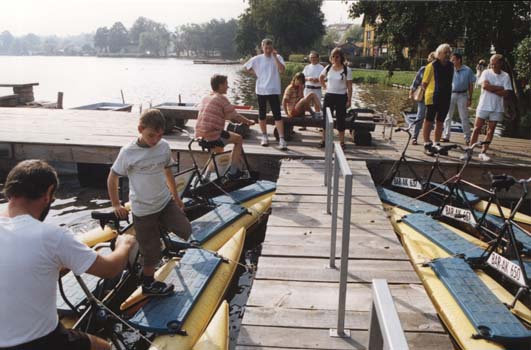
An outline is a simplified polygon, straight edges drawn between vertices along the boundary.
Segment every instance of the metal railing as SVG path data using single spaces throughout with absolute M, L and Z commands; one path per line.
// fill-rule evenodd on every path
M 370 318 L 368 350 L 379 350 L 383 349 L 390 350 L 408 350 L 409 348 L 393 301 L 386 279 L 372 279 L 372 302 Z
M 329 265 L 330 268 L 336 268 L 335 264 L 337 233 L 338 210 L 339 194 L 339 185 L 340 173 L 344 177 L 343 206 L 342 240 L 341 249 L 340 277 L 339 286 L 338 311 L 338 317 L 337 328 L 330 330 L 330 336 L 346 337 L 350 337 L 349 331 L 344 329 L 347 284 L 350 235 L 351 202 L 352 188 L 352 173 L 342 149 L 338 142 L 334 144 L 331 137 L 328 141 L 333 143 L 334 164 L 333 173 L 328 175 L 333 175 L 333 184 L 329 181 L 327 202 L 330 202 L 330 190 L 333 186 L 332 216 L 330 254 Z M 327 128 L 330 125 L 327 119 Z
M 326 213 L 331 214 L 330 208 L 331 206 L 331 186 L 328 185 L 331 183 L 332 172 L 333 146 L 333 138 L 334 134 L 333 129 L 333 120 L 330 108 L 326 108 L 325 117 L 325 168 L 324 185 L 327 186 L 327 202 Z

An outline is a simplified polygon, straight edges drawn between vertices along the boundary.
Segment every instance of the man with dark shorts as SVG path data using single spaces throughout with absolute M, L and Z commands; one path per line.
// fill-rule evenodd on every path
M 0 214 L 0 255 L 2 259 L 0 266 L 0 349 L 21 350 L 35 349 L 72 350 L 104 350 L 111 349 L 111 345 L 101 338 L 65 328 L 58 319 L 56 308 L 57 281 L 63 268 L 69 269 L 77 275 L 87 273 L 104 278 L 112 278 L 122 272 L 128 259 L 129 250 L 136 241 L 132 235 L 121 235 L 117 238 L 114 252 L 104 256 L 99 255 L 74 237 L 71 231 L 65 228 L 43 223 L 54 199 L 54 195 L 58 185 L 58 179 L 55 170 L 43 160 L 26 160 L 15 166 L 8 175 L 4 187 L 4 193 L 8 201 L 6 211 Z
M 423 126 L 424 149 L 426 154 L 433 155 L 432 149 L 433 144 L 430 138 L 433 122 L 436 121 L 434 136 L 436 145 L 439 144 L 443 131 L 444 121 L 449 111 L 452 89 L 452 83 L 454 71 L 454 67 L 450 60 L 451 49 L 448 44 L 440 44 L 436 50 L 436 55 L 437 59 L 427 65 L 424 74 L 422 82 L 422 86 L 425 91 L 424 99 L 427 110 Z
M 231 162 L 231 166 L 229 170 L 229 177 L 236 178 L 242 174 L 241 167 L 241 159 L 243 139 L 241 135 L 233 132 L 224 131 L 225 120 L 231 120 L 243 123 L 250 126 L 254 125 L 254 121 L 248 119 L 237 113 L 235 108 L 229 101 L 225 95 L 228 90 L 228 83 L 227 76 L 215 74 L 211 79 L 211 83 L 212 93 L 204 98 L 201 104 L 196 126 L 196 137 L 204 139 L 211 150 L 217 153 L 223 152 L 225 146 L 232 143 L 234 147 L 232 151 Z
M 263 39 L 261 45 L 263 54 L 255 56 L 244 64 L 245 69 L 254 73 L 257 77 L 255 90 L 257 95 L 259 110 L 259 123 L 262 134 L 261 141 L 261 146 L 268 146 L 268 140 L 266 118 L 266 105 L 269 103 L 279 135 L 279 147 L 282 151 L 287 149 L 287 144 L 284 138 L 284 128 L 281 116 L 280 102 L 281 88 L 280 74 L 285 71 L 285 64 L 283 59 L 274 48 L 270 39 Z

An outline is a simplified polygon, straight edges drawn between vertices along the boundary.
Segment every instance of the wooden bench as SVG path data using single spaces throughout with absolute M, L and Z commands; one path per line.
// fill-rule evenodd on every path
M 33 86 L 38 86 L 40 83 L 22 83 L 20 84 L 0 84 L 0 87 L 12 87 L 15 95 L 17 95 L 17 105 L 21 105 L 35 101 L 34 100 Z
M 376 123 L 380 116 L 376 115 L 374 111 L 370 109 L 357 108 L 359 109 L 351 109 L 347 118 L 354 117 L 347 121 L 347 128 L 353 136 L 354 142 L 358 145 L 370 145 L 372 138 L 370 132 L 374 131 Z M 153 107 L 159 109 L 167 119 L 167 125 L 174 126 L 184 127 L 188 119 L 197 119 L 198 111 L 198 106 L 185 106 L 174 103 L 169 103 Z M 284 123 L 286 141 L 291 140 L 294 132 L 293 128 L 297 126 L 304 127 L 316 127 L 321 128 L 325 126 L 323 120 L 319 120 L 308 117 L 300 117 L 290 118 L 284 113 L 282 113 L 282 119 Z M 250 110 L 238 109 L 238 113 L 251 120 L 258 121 L 258 110 Z M 230 130 L 240 133 L 243 137 L 248 131 L 248 126 L 240 126 L 239 130 Z M 268 124 L 274 125 L 273 115 L 269 113 L 266 120 Z M 274 135 L 278 139 L 278 133 L 275 127 Z

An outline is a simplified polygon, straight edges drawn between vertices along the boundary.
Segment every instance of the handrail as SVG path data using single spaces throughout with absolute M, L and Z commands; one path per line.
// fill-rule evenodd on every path
M 331 110 L 327 106 L 325 114 L 325 170 L 324 185 L 328 187 L 327 190 L 327 200 L 326 213 L 331 214 L 330 208 L 331 206 L 331 186 L 328 185 L 331 183 L 332 173 L 333 143 L 333 135 L 334 137 L 333 128 L 333 122 Z
M 409 349 L 390 291 L 386 279 L 372 279 L 372 293 L 373 299 L 371 308 L 370 319 L 368 350 L 379 350 L 383 349 L 394 350 L 407 350 Z
M 334 157 L 333 180 L 332 186 L 328 186 L 328 194 L 333 186 L 332 219 L 330 253 L 329 264 L 330 268 L 335 268 L 336 245 L 337 237 L 338 198 L 339 196 L 339 183 L 340 171 L 344 178 L 343 207 L 343 219 L 341 253 L 340 278 L 339 285 L 338 312 L 338 318 L 337 329 L 330 330 L 331 336 L 350 337 L 349 333 L 344 330 L 348 267 L 350 236 L 351 203 L 352 191 L 352 180 L 353 176 L 343 151 L 339 143 L 334 143 Z M 330 195 L 328 195 L 327 203 L 330 199 Z

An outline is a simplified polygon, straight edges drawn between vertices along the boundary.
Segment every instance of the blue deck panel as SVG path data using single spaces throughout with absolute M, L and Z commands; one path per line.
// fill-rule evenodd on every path
M 270 181 L 264 180 L 259 180 L 252 184 L 244 187 L 230 192 L 230 196 L 228 195 L 223 195 L 215 197 L 212 199 L 215 204 L 219 204 L 226 203 L 226 204 L 241 203 L 245 202 L 260 196 L 264 194 L 272 192 L 276 190 L 276 183 Z
M 459 258 L 446 258 L 444 259 L 438 259 L 430 263 L 431 267 L 462 309 L 481 337 L 500 343 L 514 346 L 529 345 L 531 341 L 531 331 L 525 328 L 522 324 L 492 292 L 488 288 L 465 261 Z
M 72 272 L 69 272 L 61 278 L 63 289 L 68 300 L 73 306 L 77 308 L 81 305 L 87 302 L 87 298 L 81 287 Z M 70 315 L 75 313 L 66 303 L 61 295 L 58 287 L 57 286 L 56 297 L 57 312 L 61 315 Z M 81 277 L 90 291 L 94 294 L 96 291 L 100 278 L 89 274 L 82 274 Z
M 382 202 L 389 204 L 414 213 L 433 213 L 437 211 L 438 207 L 434 205 L 428 203 L 402 194 L 392 190 L 378 186 L 377 189 L 378 194 Z
M 190 240 L 198 244 L 202 244 L 208 240 L 223 229 L 231 224 L 247 213 L 247 209 L 238 205 L 230 204 L 222 204 L 199 218 L 196 219 L 191 222 L 192 232 Z
M 478 259 L 482 254 L 484 250 L 458 235 L 431 217 L 421 213 L 414 213 L 404 216 L 401 220 L 451 255 L 462 255 L 467 259 Z
M 151 297 L 148 301 L 129 321 L 134 327 L 144 331 L 160 334 L 169 334 L 187 331 L 181 327 L 197 301 L 221 262 L 221 258 L 207 251 L 196 249 L 189 249 L 179 263 L 170 273 L 165 282 L 174 284 L 175 288 L 174 294 L 163 297 Z
M 469 202 L 473 204 L 478 202 L 482 199 L 479 196 L 473 193 L 459 190 L 459 194 L 462 198 L 464 196 Z M 446 185 L 434 182 L 430 182 L 430 185 L 436 188 L 438 188 L 446 192 L 447 195 L 450 191 L 450 188 Z
M 515 235 L 516 240 L 521 243 L 523 247 L 522 252 L 527 255 L 531 255 L 531 236 L 527 233 L 513 225 L 513 231 Z M 491 214 L 487 214 L 485 219 L 497 227 L 501 229 L 504 224 L 504 220 L 500 217 Z M 480 218 L 483 213 L 479 211 L 475 211 L 475 215 Z

